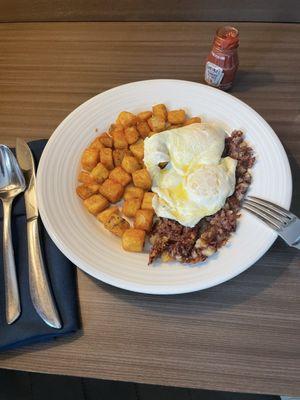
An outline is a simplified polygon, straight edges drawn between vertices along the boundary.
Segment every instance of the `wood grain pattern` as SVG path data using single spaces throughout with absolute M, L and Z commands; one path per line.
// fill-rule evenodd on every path
M 253 0 L 249 1 L 229 0 L 163 0 L 120 0 L 116 1 L 102 0 L 16 0 L 0 0 L 0 22 L 22 22 L 69 21 L 253 21 L 276 22 L 300 22 L 300 4 L 298 0 Z
M 46 344 L 0 354 L 0 367 L 43 372 L 186 387 L 258 393 L 298 395 L 300 386 L 300 272 L 299 253 L 278 240 L 266 255 L 247 271 L 229 282 L 201 292 L 177 296 L 154 296 L 129 293 L 98 282 L 81 272 L 78 275 L 83 331 L 72 337 L 59 339 L 55 344 Z M 203 61 L 209 49 L 217 23 L 37 23 L 33 24 L 0 24 L 0 141 L 13 145 L 16 136 L 31 138 L 49 137 L 54 128 L 74 107 L 99 92 L 126 82 L 154 78 L 174 78 L 198 81 L 203 80 Z M 259 112 L 272 126 L 285 146 L 295 178 L 299 172 L 300 149 L 299 130 L 300 81 L 297 73 L 300 62 L 299 40 L 300 26 L 292 24 L 262 24 L 240 23 L 241 36 L 239 76 L 232 92 Z M 299 214 L 299 180 L 294 178 L 293 210 Z

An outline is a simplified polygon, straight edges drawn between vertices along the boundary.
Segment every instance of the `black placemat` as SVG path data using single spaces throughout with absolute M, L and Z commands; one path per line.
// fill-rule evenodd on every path
M 43 251 L 44 259 L 63 326 L 59 330 L 51 328 L 45 324 L 37 314 L 31 301 L 29 289 L 28 274 L 27 249 L 26 220 L 24 200 L 23 193 L 14 200 L 12 211 L 12 233 L 18 279 L 22 312 L 18 320 L 11 325 L 7 325 L 5 317 L 5 299 L 2 251 L 0 259 L 0 351 L 10 348 L 18 347 L 22 345 L 45 341 L 68 333 L 75 332 L 79 327 L 79 320 L 76 277 L 76 267 L 63 255 L 50 238 L 43 225 L 39 219 L 41 246 Z M 46 140 L 41 140 L 28 143 L 33 153 L 37 167 L 42 152 L 46 144 Z M 0 245 L 2 250 L 3 218 L 3 210 L 1 205 L 0 210 Z

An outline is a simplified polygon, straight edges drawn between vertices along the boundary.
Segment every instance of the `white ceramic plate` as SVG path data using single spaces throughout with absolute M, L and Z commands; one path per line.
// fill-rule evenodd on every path
M 277 235 L 265 225 L 247 213 L 243 212 L 236 232 L 225 247 L 205 262 L 191 267 L 174 262 L 157 264 L 151 267 L 147 266 L 148 254 L 129 253 L 122 250 L 120 239 L 107 232 L 98 221 L 85 210 L 75 191 L 81 153 L 97 134 L 95 128 L 102 132 L 113 122 L 120 111 L 127 110 L 133 113 L 149 109 L 155 103 L 165 103 L 170 109 L 183 108 L 192 116 L 199 115 L 205 121 L 216 120 L 223 123 L 229 130 L 240 129 L 245 133 L 248 141 L 255 150 L 257 161 L 253 170 L 253 182 L 250 190 L 251 194 L 270 200 L 286 208 L 290 206 L 292 189 L 291 172 L 286 154 L 278 138 L 270 126 L 251 108 L 231 95 L 207 86 L 191 82 L 175 80 L 150 80 L 127 84 L 104 92 L 89 100 L 76 109 L 60 124 L 51 137 L 42 155 L 37 176 L 38 199 L 41 216 L 47 230 L 59 249 L 76 265 L 89 274 L 112 285 L 133 291 L 156 294 L 172 294 L 190 292 L 210 287 L 231 279 L 245 270 L 258 260 L 271 246 Z

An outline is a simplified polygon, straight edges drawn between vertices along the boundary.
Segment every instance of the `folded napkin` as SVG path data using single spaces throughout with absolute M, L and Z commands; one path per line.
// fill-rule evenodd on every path
M 36 312 L 30 298 L 28 275 L 26 220 L 24 197 L 22 193 L 13 201 L 12 216 L 12 233 L 19 287 L 21 306 L 21 317 L 11 325 L 6 324 L 5 311 L 5 295 L 4 284 L 2 251 L 0 253 L 0 351 L 6 349 L 18 347 L 22 345 L 45 341 L 68 333 L 75 332 L 79 326 L 77 293 L 76 278 L 76 268 L 59 250 L 52 241 L 46 231 L 41 221 L 39 221 L 41 245 L 46 266 L 56 302 L 63 325 L 61 329 L 54 329 L 45 324 Z M 29 143 L 29 145 L 35 158 L 36 167 L 46 143 L 45 139 Z M 3 210 L 0 205 L 0 245 L 2 250 L 3 219 Z

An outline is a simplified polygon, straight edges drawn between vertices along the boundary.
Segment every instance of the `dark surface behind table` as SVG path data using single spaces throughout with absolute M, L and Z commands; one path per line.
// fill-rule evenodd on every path
M 162 0 L 62 0 L 0 0 L 0 22 L 23 22 L 30 21 L 34 22 L 57 21 L 249 21 L 272 22 L 300 22 L 300 2 L 296 0 Z
M 0 399 L 3 400 L 280 400 L 280 396 L 274 396 L 210 391 L 149 385 L 124 382 L 119 382 L 64 376 L 60 376 L 13 371 L 0 370 Z

